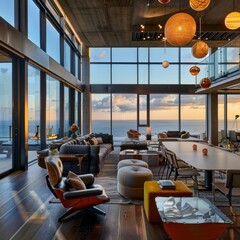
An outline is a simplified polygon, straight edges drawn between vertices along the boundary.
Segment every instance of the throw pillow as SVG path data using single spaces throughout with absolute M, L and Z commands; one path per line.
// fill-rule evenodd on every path
M 92 145 L 98 145 L 98 141 L 97 140 L 94 136 L 93 138 L 89 139 L 89 143 Z
M 189 133 L 185 133 L 181 135 L 182 140 L 183 139 L 185 139 L 189 138 Z
M 103 140 L 102 137 L 98 137 L 96 138 L 98 143 L 99 144 L 103 144 Z
M 164 131 L 163 133 L 159 133 L 158 136 L 158 138 L 167 138 L 168 136 Z
M 74 190 L 82 190 L 86 189 L 86 185 L 85 184 L 82 180 L 82 179 L 77 176 L 79 175 L 77 175 L 73 172 L 69 171 L 67 177 L 67 184 L 69 185 L 69 189 Z

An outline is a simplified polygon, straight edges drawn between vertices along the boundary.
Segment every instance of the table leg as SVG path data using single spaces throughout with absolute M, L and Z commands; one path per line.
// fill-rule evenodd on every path
M 205 170 L 205 186 L 206 190 L 212 190 L 212 186 L 213 176 L 214 171 L 210 170 Z

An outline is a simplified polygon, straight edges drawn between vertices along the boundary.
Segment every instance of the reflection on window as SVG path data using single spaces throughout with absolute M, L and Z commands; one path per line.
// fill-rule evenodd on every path
M 238 131 L 240 128 L 239 117 L 235 122 L 235 115 L 240 115 L 240 103 L 239 105 L 240 99 L 240 95 L 235 94 L 233 95 L 227 95 L 227 129 L 229 130 L 233 130 Z
M 182 64 L 180 65 L 181 73 L 181 84 L 196 84 L 197 86 L 197 76 L 192 76 L 189 71 L 190 69 L 190 68 L 194 66 L 194 64 Z M 198 67 L 200 67 L 199 64 Z
M 79 78 L 79 59 L 77 54 L 76 53 L 74 54 L 75 58 L 75 76 L 78 80 Z
M 54 78 L 48 75 L 47 76 L 47 88 L 46 107 L 46 131 L 47 139 L 51 140 L 52 139 L 56 138 L 59 134 L 60 126 L 60 111 L 59 113 L 60 107 L 60 82 Z
M 70 46 L 66 41 L 65 39 L 64 44 L 64 66 L 70 73 L 71 71 L 71 50 Z
M 139 64 L 138 67 L 138 74 L 139 78 L 138 83 L 141 84 L 148 84 L 148 77 L 149 79 L 148 74 L 149 76 L 148 71 L 148 64 Z
M 224 114 L 224 96 L 225 95 L 222 94 L 218 95 L 218 130 L 219 132 L 224 129 L 224 117 L 225 119 Z
M 152 132 L 157 133 L 162 132 L 170 130 L 177 130 L 179 129 L 178 118 L 179 113 L 178 111 L 179 99 L 178 101 L 179 95 L 177 94 L 151 94 L 150 97 L 150 125 L 152 128 Z
M 70 125 L 71 125 L 69 121 L 69 88 L 65 86 L 64 89 L 64 136 L 68 136 L 69 130 Z
M 90 51 L 90 61 L 93 62 L 110 62 L 110 48 L 91 48 Z
M 162 62 L 166 60 L 170 62 L 179 62 L 179 48 L 150 48 L 150 62 Z
M 40 47 L 40 11 L 39 9 L 36 5 L 33 0 L 28 0 L 28 38 L 39 47 Z
M 117 141 L 117 138 L 115 138 L 116 135 L 116 137 L 125 138 L 127 135 L 127 131 L 130 129 L 136 129 L 137 127 L 137 95 L 135 94 L 113 94 L 112 97 L 112 132 L 114 136 L 115 141 Z
M 1 85 L 0 92 L 0 139 L 11 140 L 12 134 L 11 136 L 12 117 L 12 63 L 0 63 L 0 87 Z
M 29 134 L 29 139 L 34 140 L 38 141 L 40 137 L 40 70 L 30 65 L 28 67 L 28 118 L 29 130 L 28 128 Z
M 170 64 L 168 68 L 163 68 L 161 64 L 154 64 L 150 65 L 150 83 L 153 84 L 178 84 L 179 82 L 179 77 L 178 70 L 179 66 L 177 65 Z
M 181 130 L 184 130 L 192 135 L 198 135 L 204 133 L 206 133 L 206 96 L 204 95 L 181 95 Z
M 137 62 L 137 48 L 112 48 L 112 61 L 115 62 Z
M 112 65 L 112 83 L 115 84 L 137 84 L 137 64 L 116 64 Z
M 59 63 L 60 63 L 60 37 L 59 33 L 53 26 L 49 21 L 47 18 L 46 35 L 46 39 L 47 37 L 46 44 L 46 51 L 48 55 L 49 55 L 55 60 Z
M 91 80 L 91 84 L 110 84 L 110 64 L 91 64 L 90 72 Z
M 201 62 L 206 58 L 208 58 L 210 50 L 210 48 L 207 56 L 206 54 L 205 58 L 195 58 L 192 54 L 192 48 L 180 48 L 181 59 L 179 60 L 182 62 L 188 63 L 193 62 Z
M 92 94 L 92 132 L 97 133 L 101 132 L 104 133 L 109 133 L 111 132 L 110 127 L 111 126 L 110 123 L 111 119 L 110 114 L 111 113 L 110 109 L 111 103 L 110 98 L 110 94 Z
M 15 0 L 8 0 L 4 1 L 1 1 L 0 14 L 0 16 L 6 20 L 7 22 L 13 26 L 14 26 L 15 19 L 14 14 L 14 4 Z
M 81 129 L 80 124 L 79 118 L 79 114 L 80 108 L 79 110 L 80 105 L 79 107 L 78 97 L 78 93 L 79 95 L 78 91 L 75 91 L 75 123 L 80 127 L 79 129 L 79 133 L 81 133 L 80 129 Z
M 148 62 L 148 48 L 138 48 L 138 62 Z

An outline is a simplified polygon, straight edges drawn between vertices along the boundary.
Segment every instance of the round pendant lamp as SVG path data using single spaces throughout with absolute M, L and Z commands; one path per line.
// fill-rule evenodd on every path
M 204 42 L 200 40 L 201 41 L 197 41 L 192 47 L 192 55 L 196 58 L 202 58 L 206 56 L 208 54 L 209 48 L 207 44 L 207 43 Z
M 187 44 L 191 41 L 195 34 L 196 30 L 196 23 L 193 17 L 190 15 L 186 13 L 177 13 L 170 17 L 166 23 L 165 28 L 165 36 L 170 44 L 174 46 L 183 46 Z
M 225 21 L 225 25 L 228 29 L 233 30 L 235 30 L 239 28 L 240 26 L 240 12 L 235 12 L 235 11 L 230 13 L 226 16 Z
M 200 70 L 200 68 L 195 65 L 196 66 L 191 67 L 189 71 L 191 75 L 196 76 L 199 74 Z
M 170 64 L 169 62 L 165 60 L 165 61 L 162 62 L 162 67 L 164 68 L 168 68 Z
M 207 89 L 208 88 L 211 86 L 211 80 L 208 78 L 203 78 L 200 83 L 201 88 Z
M 210 3 L 211 0 L 189 0 L 190 7 L 194 10 L 197 11 L 202 11 L 208 7 Z
M 158 0 L 159 3 L 166 4 L 170 2 L 172 0 Z

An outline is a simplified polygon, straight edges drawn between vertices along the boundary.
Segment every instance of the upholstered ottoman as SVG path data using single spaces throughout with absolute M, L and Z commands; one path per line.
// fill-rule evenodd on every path
M 155 198 L 159 196 L 166 197 L 172 196 L 177 197 L 192 197 L 192 192 L 183 182 L 179 181 L 174 181 L 175 185 L 176 185 L 176 189 L 161 189 L 159 186 L 157 181 L 146 181 L 144 184 L 144 208 L 147 218 L 149 222 L 161 222 L 161 220 L 156 206 L 155 199 Z
M 133 159 L 125 159 L 127 160 L 122 160 L 118 163 L 117 168 L 118 169 L 122 168 L 120 167 L 131 166 L 139 166 L 143 167 L 148 168 L 148 164 L 145 162 L 141 160 Z
M 144 182 L 146 181 L 150 181 L 153 179 L 153 175 L 151 171 L 148 168 L 139 166 L 127 166 L 119 168 L 117 175 L 117 189 L 120 194 L 128 198 L 135 199 L 143 199 L 144 191 Z

